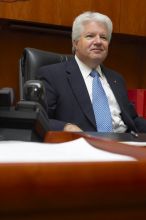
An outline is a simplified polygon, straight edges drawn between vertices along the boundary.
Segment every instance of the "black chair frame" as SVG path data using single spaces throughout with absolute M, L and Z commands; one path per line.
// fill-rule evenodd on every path
M 51 52 L 46 51 L 38 49 L 27 47 L 29 48 L 24 48 L 24 50 L 19 62 L 19 75 L 20 83 L 19 81 L 20 89 L 20 100 L 23 100 L 24 98 L 23 91 L 24 83 L 29 80 L 34 80 L 36 79 L 36 75 L 35 75 L 38 68 L 39 68 L 42 66 L 56 63 L 63 62 L 69 60 L 72 56 L 73 55 L 68 55 Z

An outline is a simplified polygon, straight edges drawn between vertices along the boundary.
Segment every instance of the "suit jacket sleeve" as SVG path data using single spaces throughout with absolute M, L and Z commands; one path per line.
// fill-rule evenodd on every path
M 56 104 L 57 96 L 56 92 L 52 86 L 53 82 L 50 83 L 51 79 L 53 81 L 51 78 L 51 74 L 49 74 L 49 79 L 48 76 L 48 68 L 47 68 L 44 66 L 39 69 L 36 75 L 37 75 L 37 79 L 43 81 L 45 88 L 46 91 L 45 96 L 45 108 L 47 112 L 49 120 L 49 130 L 56 131 L 64 130 L 63 129 L 64 127 L 67 122 L 59 120 L 56 120 L 54 116 L 56 108 L 57 102 Z

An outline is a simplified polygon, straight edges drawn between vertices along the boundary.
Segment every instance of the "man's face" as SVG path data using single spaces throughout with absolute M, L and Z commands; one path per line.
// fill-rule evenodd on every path
M 103 62 L 106 57 L 108 53 L 109 40 L 108 39 L 108 31 L 105 25 L 102 24 L 97 22 L 89 22 L 84 25 L 84 29 L 79 39 L 79 40 L 74 42 L 74 46 L 76 51 L 76 54 L 80 60 L 90 67 L 93 68 L 97 67 L 97 66 Z

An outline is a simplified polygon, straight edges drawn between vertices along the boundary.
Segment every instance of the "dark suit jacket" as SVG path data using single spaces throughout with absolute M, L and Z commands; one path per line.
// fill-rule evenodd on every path
M 62 130 L 66 123 L 72 123 L 77 125 L 85 131 L 96 131 L 96 124 L 91 102 L 89 96 L 87 89 L 80 71 L 78 66 L 74 58 L 70 61 L 46 66 L 40 68 L 37 74 L 37 78 L 43 81 L 45 85 L 46 89 L 46 101 L 48 116 L 50 119 L 50 130 Z M 132 104 L 129 102 L 125 85 L 125 83 L 121 75 L 112 70 L 106 68 L 102 65 L 102 71 L 103 71 L 121 109 L 121 115 L 124 122 L 128 127 L 128 131 L 133 130 L 137 132 L 146 132 L 146 120 L 137 116 L 137 114 Z

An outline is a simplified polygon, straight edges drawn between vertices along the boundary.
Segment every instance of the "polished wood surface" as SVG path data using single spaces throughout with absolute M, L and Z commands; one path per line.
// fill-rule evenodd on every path
M 1 180 L 0 187 L 1 198 L 0 203 L 0 219 L 37 219 L 41 220 L 48 219 L 78 219 L 76 220 L 85 219 L 108 219 L 113 220 L 128 219 L 135 219 L 144 217 L 146 214 L 145 205 L 146 207 L 146 176 L 145 174 L 146 164 L 138 162 L 116 162 L 110 163 L 89 163 L 43 164 L 1 164 L 0 167 Z
M 85 11 L 97 11 L 100 13 L 102 13 L 108 15 L 112 20 L 114 24 L 114 32 L 119 32 L 119 30 L 120 22 L 119 24 L 120 18 L 120 0 L 114 0 L 110 1 L 102 0 L 82 0 L 78 1 L 70 0 L 63 0 L 61 4 L 61 9 L 60 13 L 61 23 L 63 25 L 71 26 L 73 21 L 76 16 Z M 67 9 L 71 8 L 74 10 L 69 10 Z
M 69 33 L 65 31 L 60 29 L 55 30 L 57 29 L 51 27 L 39 28 L 36 26 L 35 30 L 31 30 L 32 26 L 24 25 L 16 25 L 15 23 L 8 25 L 4 23 L 2 27 L 2 30 L 0 30 L 0 52 L 1 50 L 0 59 L 0 74 L 1 78 L 0 83 L 0 87 L 12 87 L 14 90 L 16 97 L 17 102 L 19 99 L 19 60 L 22 55 L 24 47 L 33 47 L 39 49 L 43 49 L 47 51 L 66 53 L 70 54 L 72 49 L 70 34 L 70 31 Z
M 144 0 L 128 0 L 130 1 L 122 0 L 107 0 L 109 1 L 98 0 L 98 2 L 95 0 L 79 0 L 81 1 L 73 0 L 56 0 L 52 1 L 44 0 L 16 0 L 2 0 L 0 3 L 0 18 L 11 19 L 49 24 L 68 26 L 71 26 L 73 20 L 76 16 L 84 11 L 97 11 L 101 13 L 106 14 L 112 19 L 114 26 L 114 32 L 119 33 L 130 34 L 140 36 L 146 36 L 146 13 L 145 15 L 146 1 Z M 72 8 L 74 10 L 68 10 Z
M 146 36 L 146 27 L 145 29 L 146 17 L 145 9 L 146 7 L 146 1 L 144 0 L 139 1 L 139 0 L 106 0 L 82 0 L 78 1 L 70 0 L 56 0 L 52 1 L 44 0 L 22 0 L 16 1 L 2 0 L 0 3 L 0 18 L 20 20 L 24 21 L 44 23 L 47 24 L 61 25 L 66 26 L 71 26 L 73 20 L 76 16 L 84 11 L 92 10 L 93 11 L 97 11 L 101 13 L 106 14 L 111 18 L 114 24 L 114 32 L 119 33 L 130 34 L 140 36 Z
M 109 50 L 109 54 L 107 59 L 105 60 L 105 64 L 109 67 L 119 72 L 124 78 L 126 82 L 127 88 L 131 89 L 132 88 L 146 88 L 146 70 L 145 66 L 146 54 L 146 38 L 130 36 L 131 35 L 113 35 L 113 36 Z
M 145 173 L 146 167 L 146 159 L 141 155 L 144 158 L 137 161 L 128 162 L 102 162 L 54 163 L 26 163 L 0 164 L 0 173 L 1 177 L 0 186 L 0 193 L 1 197 L 0 202 L 0 219 L 3 220 L 13 219 L 30 220 L 44 220 L 48 219 L 55 220 L 71 220 L 75 219 L 80 220 L 84 219 L 93 220 L 99 219 L 104 220 L 108 219 L 113 220 L 131 219 L 135 220 L 139 218 L 144 219 L 146 212 L 146 177 Z M 55 135 L 61 142 L 67 138 L 67 133 L 60 133 L 58 137 L 56 133 L 51 133 L 46 135 L 49 136 Z M 138 152 L 145 150 L 145 148 L 139 148 Z M 69 134 L 72 140 L 74 134 Z M 49 139 L 47 141 L 52 143 L 53 139 Z
M 146 7 L 146 1 L 144 0 L 138 1 L 140 0 L 121 0 L 121 4 L 120 29 L 120 33 L 127 33 L 139 36 L 146 36 L 146 15 L 145 11 Z
M 120 4 L 120 0 L 114 0 L 110 1 L 104 0 L 82 0 L 78 1 L 70 0 L 55 0 L 51 1 L 45 0 L 28 0 L 24 1 L 16 1 L 11 3 L 5 2 L 0 2 L 0 18 L 3 18 L 19 20 L 31 21 L 36 22 L 50 24 L 67 26 L 71 26 L 74 18 L 75 17 L 83 11 L 96 10 L 102 13 L 104 13 L 110 16 L 114 23 L 114 29 L 117 33 L 119 30 L 119 26 Z

